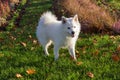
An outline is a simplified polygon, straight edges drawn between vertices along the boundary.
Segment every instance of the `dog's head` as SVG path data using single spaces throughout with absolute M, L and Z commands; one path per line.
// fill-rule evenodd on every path
M 80 30 L 80 24 L 78 20 L 78 16 L 76 14 L 75 16 L 70 18 L 65 18 L 63 15 L 62 19 L 62 23 L 64 26 L 65 30 L 68 34 L 69 35 L 72 37 L 73 37 L 79 34 Z

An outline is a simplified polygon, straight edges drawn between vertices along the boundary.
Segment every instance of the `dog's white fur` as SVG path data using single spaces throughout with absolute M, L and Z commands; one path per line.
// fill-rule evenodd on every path
M 76 61 L 75 50 L 75 45 L 81 28 L 81 26 L 78 20 L 78 16 L 76 14 L 74 17 L 68 18 L 62 17 L 62 20 L 60 21 L 57 20 L 56 16 L 52 14 L 52 13 L 48 11 L 48 12 L 43 13 L 43 15 L 41 17 L 37 27 L 36 34 L 39 42 L 40 42 L 44 49 L 46 55 L 49 55 L 48 50 L 48 48 L 51 44 L 52 42 L 54 46 L 54 52 L 55 60 L 57 60 L 59 56 L 59 48 L 64 47 L 68 48 L 70 54 Z

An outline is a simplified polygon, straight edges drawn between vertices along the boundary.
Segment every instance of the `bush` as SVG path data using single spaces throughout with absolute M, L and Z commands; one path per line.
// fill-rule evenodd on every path
M 10 17 L 11 16 L 10 12 L 15 8 L 15 4 L 16 6 L 19 2 L 19 0 L 0 0 L 0 26 L 3 26 L 3 24 L 6 24 L 7 20 L 6 21 L 7 17 Z
M 120 20 L 116 22 L 115 22 L 113 26 L 114 33 L 115 32 L 120 34 Z
M 82 26 L 82 31 L 85 32 L 93 32 L 108 31 L 112 29 L 112 26 L 115 21 L 115 20 L 108 11 L 103 8 L 98 6 L 99 5 L 96 5 L 94 1 L 90 0 L 54 0 L 53 3 L 53 8 L 52 8 L 54 12 L 59 18 L 59 20 L 61 16 L 64 15 L 68 17 L 68 16 L 70 17 L 71 15 L 78 14 L 80 22 L 81 22 Z
M 10 9 L 9 5 L 8 0 L 0 0 L 0 27 L 1 25 L 6 23 L 6 21 L 5 17 L 9 15 Z

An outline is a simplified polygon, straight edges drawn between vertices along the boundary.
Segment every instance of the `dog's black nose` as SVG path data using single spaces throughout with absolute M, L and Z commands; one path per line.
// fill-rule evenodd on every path
M 74 34 L 76 32 L 73 31 L 70 33 Z

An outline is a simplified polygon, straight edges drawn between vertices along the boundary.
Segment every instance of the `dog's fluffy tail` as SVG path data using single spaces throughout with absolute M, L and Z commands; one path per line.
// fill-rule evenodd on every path
M 48 11 L 44 13 L 43 13 L 40 19 L 39 23 L 41 24 L 41 23 L 45 25 L 46 24 L 53 23 L 51 22 L 56 22 L 57 21 L 57 17 L 53 14 L 51 13 L 53 12 Z

